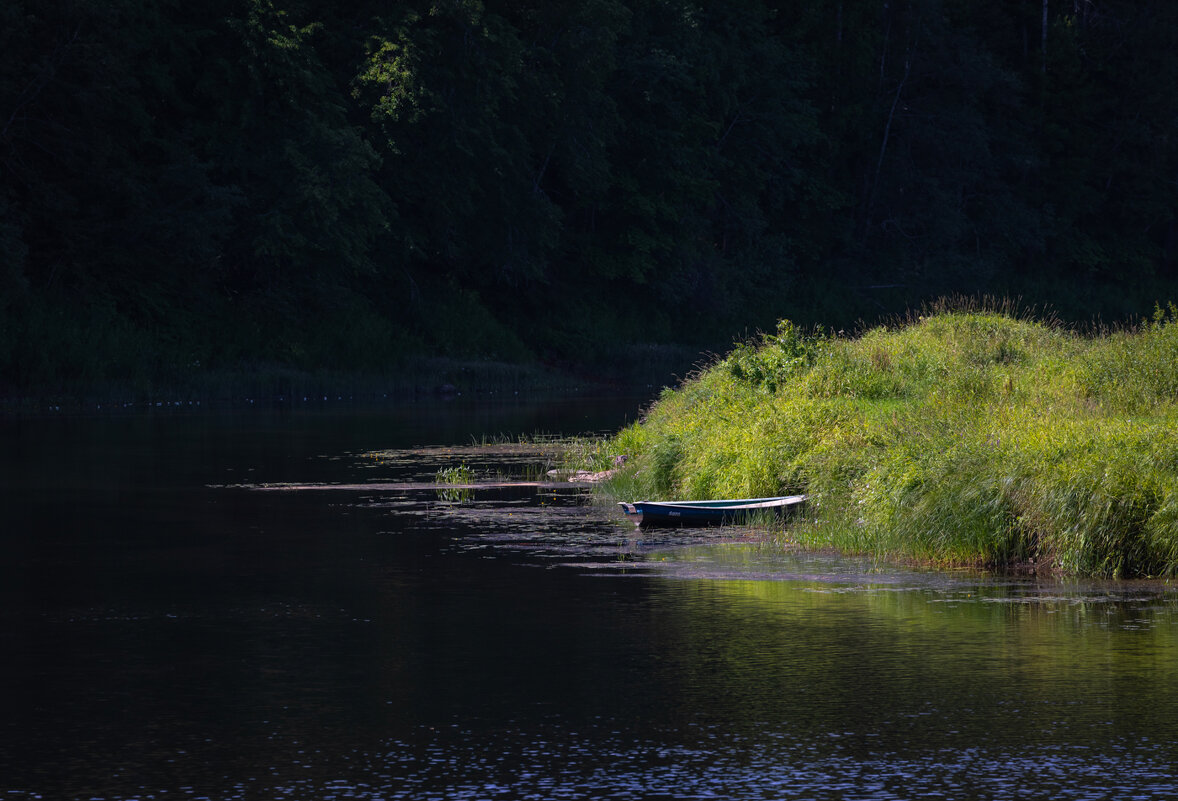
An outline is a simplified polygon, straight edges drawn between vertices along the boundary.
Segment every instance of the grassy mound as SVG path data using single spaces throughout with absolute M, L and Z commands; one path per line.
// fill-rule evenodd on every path
M 856 337 L 804 335 L 787 321 L 757 342 L 743 345 L 675 390 L 666 390 L 641 421 L 614 436 L 603 455 L 629 454 L 626 470 L 606 490 L 624 498 L 721 498 L 808 492 L 813 499 L 807 519 L 790 532 L 803 544 L 951 565 L 978 565 L 1108 576 L 1171 575 L 1178 571 L 1178 312 L 1173 306 L 1137 329 L 1091 336 L 995 311 L 939 311 Z

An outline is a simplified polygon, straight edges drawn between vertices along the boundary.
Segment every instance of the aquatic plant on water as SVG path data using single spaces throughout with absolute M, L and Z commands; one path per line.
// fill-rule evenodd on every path
M 464 463 L 454 466 L 438 469 L 434 479 L 439 486 L 437 491 L 439 500 L 454 503 L 461 503 L 471 501 L 474 496 L 474 490 L 469 486 L 475 482 L 475 473 L 473 469 Z

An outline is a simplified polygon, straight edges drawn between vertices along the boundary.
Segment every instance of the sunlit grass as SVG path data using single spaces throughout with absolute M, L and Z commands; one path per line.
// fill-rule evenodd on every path
M 1173 306 L 1136 329 L 1089 335 L 1012 314 L 1010 308 L 943 308 L 853 337 L 801 333 L 787 324 L 758 341 L 743 346 L 661 398 L 642 419 L 604 444 L 604 455 L 629 454 L 627 468 L 605 492 L 645 498 L 753 497 L 806 491 L 812 498 L 805 521 L 793 528 L 800 543 L 948 565 L 979 565 L 1112 576 L 1171 575 L 1178 571 L 1178 328 Z

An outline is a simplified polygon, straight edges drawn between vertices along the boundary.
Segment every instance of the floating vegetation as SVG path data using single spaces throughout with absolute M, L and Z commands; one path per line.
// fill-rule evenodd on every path
M 474 471 L 467 464 L 463 463 L 459 465 L 439 469 L 436 474 L 436 484 L 449 486 L 439 486 L 437 491 L 439 499 L 451 503 L 465 503 L 474 499 L 474 489 L 471 485 L 475 483 L 476 477 Z
M 460 464 L 461 465 L 438 469 L 436 476 L 437 484 L 470 484 L 475 482 L 475 474 L 472 468 L 464 463 Z

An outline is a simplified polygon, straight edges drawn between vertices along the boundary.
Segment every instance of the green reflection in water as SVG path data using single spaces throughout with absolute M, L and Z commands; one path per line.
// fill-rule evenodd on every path
M 703 684 L 715 692 L 735 691 L 757 707 L 744 717 L 775 719 L 812 737 L 851 736 L 870 750 L 886 740 L 890 749 L 965 748 L 1000 737 L 1013 746 L 1064 742 L 1099 747 L 1110 737 L 1155 738 L 1166 729 L 1178 698 L 1178 593 L 1166 585 L 1021 581 L 970 574 L 909 572 L 829 556 L 783 555 L 754 545 L 684 547 L 655 556 L 663 576 L 663 638 L 677 650 L 684 675 L 719 677 Z

